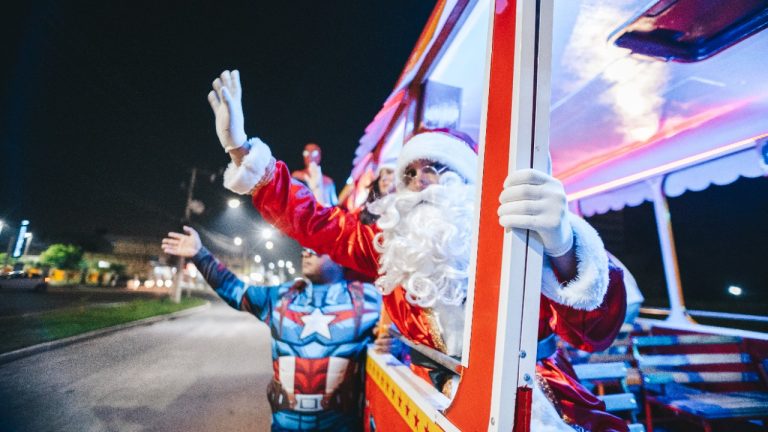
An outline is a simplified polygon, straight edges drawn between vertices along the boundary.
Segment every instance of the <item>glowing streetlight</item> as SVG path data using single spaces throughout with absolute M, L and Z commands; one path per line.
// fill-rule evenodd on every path
M 229 199 L 227 203 L 229 208 L 235 209 L 236 208 L 240 207 L 241 203 L 242 202 L 238 199 L 234 198 L 230 199 Z
M 729 294 L 736 296 L 739 296 L 743 294 L 743 289 L 737 286 L 733 285 L 732 285 L 728 287 L 728 290 Z
M 270 228 L 263 228 L 261 231 L 261 235 L 263 239 L 267 240 L 272 238 L 273 234 L 273 230 Z
M 265 244 L 266 249 L 268 250 L 272 250 L 274 247 L 274 243 L 271 241 L 267 241 Z
M 292 268 L 288 268 L 288 273 L 291 275 L 293 275 L 295 272 L 294 268 L 290 267 Z
M 268 267 L 271 271 L 272 270 L 275 268 L 275 264 L 272 262 L 271 261 L 268 265 Z
M 262 259 L 262 257 L 258 254 L 254 256 L 254 262 L 257 263 L 261 263 Z
M 241 237 L 237 236 L 233 239 L 235 245 L 238 246 L 242 245 L 243 240 L 242 239 Z
M 285 262 L 286 267 L 290 269 L 291 268 L 293 268 L 293 263 L 290 261 L 286 261 L 286 264 Z
M 283 268 L 285 267 L 285 261 L 283 260 L 279 260 L 278 263 L 278 267 Z

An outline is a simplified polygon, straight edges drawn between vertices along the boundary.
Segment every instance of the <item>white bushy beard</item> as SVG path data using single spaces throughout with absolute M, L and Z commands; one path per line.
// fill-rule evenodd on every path
M 399 285 L 406 291 L 407 302 L 422 307 L 433 307 L 438 302 L 446 305 L 461 306 L 466 298 L 468 279 L 467 270 L 470 254 L 472 236 L 471 228 L 474 215 L 475 186 L 465 184 L 456 173 L 448 172 L 441 176 L 439 184 L 432 185 L 420 192 L 402 191 L 391 194 L 369 205 L 370 212 L 381 215 L 377 222 L 382 231 L 375 238 L 374 246 L 379 253 L 379 277 L 375 284 L 383 294 L 389 294 Z

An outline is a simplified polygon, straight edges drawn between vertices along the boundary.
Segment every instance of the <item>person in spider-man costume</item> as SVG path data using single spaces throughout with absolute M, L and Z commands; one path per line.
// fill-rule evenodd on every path
M 320 165 L 322 158 L 322 151 L 319 145 L 315 143 L 307 143 L 302 153 L 305 166 L 303 170 L 297 170 L 292 173 L 292 177 L 307 185 L 313 192 L 316 198 L 322 205 L 329 206 L 337 205 L 339 201 L 336 192 L 335 184 L 330 177 L 323 175 Z
M 345 280 L 343 269 L 326 255 L 319 256 L 312 250 L 304 249 L 302 253 L 302 278 L 276 286 L 262 286 L 248 285 L 234 275 L 203 246 L 196 231 L 189 227 L 184 227 L 185 233 L 171 233 L 162 243 L 164 253 L 190 258 L 206 280 L 219 296 L 235 309 L 251 313 L 270 327 L 272 338 L 272 354 L 274 377 L 268 388 L 268 397 L 273 412 L 272 431 L 357 431 L 362 429 L 362 381 L 363 357 L 368 343 L 372 341 L 372 331 L 379 317 L 380 296 L 371 284 Z

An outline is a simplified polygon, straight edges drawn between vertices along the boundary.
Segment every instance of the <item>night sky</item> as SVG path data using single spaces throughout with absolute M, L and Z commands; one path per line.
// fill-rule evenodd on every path
M 169 230 L 178 229 L 186 198 L 184 187 L 193 166 L 201 170 L 194 196 L 206 205 L 205 213 L 194 218 L 193 225 L 206 230 L 206 242 L 229 239 L 248 223 L 252 230 L 259 219 L 250 205 L 231 212 L 225 203 L 232 195 L 223 188 L 220 176 L 211 181 L 211 174 L 220 173 L 229 160 L 216 139 L 213 117 L 206 99 L 212 80 L 224 69 L 237 68 L 241 71 L 247 134 L 264 138 L 277 158 L 286 160 L 291 168 L 300 168 L 302 145 L 312 140 L 324 147 L 323 172 L 335 179 L 339 190 L 348 175 L 358 140 L 392 89 L 434 5 L 434 1 L 280 2 L 250 1 L 139 1 L 128 2 L 32 1 L 5 6 L 0 21 L 3 66 L 0 70 L 0 218 L 13 225 L 29 218 L 35 241 L 29 251 L 36 254 L 49 242 L 66 241 L 88 246 L 89 239 L 128 234 L 156 241 Z M 726 188 L 717 187 L 670 200 L 684 285 L 701 293 L 697 300 L 721 303 L 729 298 L 723 289 L 730 284 L 744 285 L 749 312 L 760 314 L 768 300 L 763 248 L 768 240 L 768 231 L 762 228 L 768 209 L 768 178 L 740 181 Z M 634 269 L 651 305 L 667 298 L 650 204 L 590 219 L 606 239 L 606 245 Z M 12 234 L 7 227 L 0 235 L 0 244 L 5 245 Z
M 14 10 L 3 9 L 3 55 L 0 126 L 3 166 L 0 181 L 0 218 L 14 224 L 29 218 L 36 240 L 55 239 L 100 233 L 157 236 L 178 225 L 186 197 L 182 187 L 193 167 L 217 173 L 228 161 L 216 138 L 212 114 L 205 97 L 213 80 L 224 68 L 239 68 L 243 80 L 246 132 L 270 143 L 277 158 L 286 160 L 291 167 L 301 168 L 301 149 L 307 141 L 317 141 L 324 149 L 323 170 L 341 187 L 350 170 L 353 153 L 366 125 L 372 120 L 393 87 L 433 7 L 435 2 L 406 0 L 366 2 L 162 1 L 100 2 L 15 2 Z M 212 186 L 204 175 L 196 194 L 207 206 L 205 219 L 213 219 L 224 210 L 227 194 L 218 178 Z

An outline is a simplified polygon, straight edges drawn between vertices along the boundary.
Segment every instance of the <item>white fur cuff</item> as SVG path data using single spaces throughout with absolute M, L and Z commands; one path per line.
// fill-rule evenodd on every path
M 262 184 L 273 173 L 268 169 L 274 162 L 271 152 L 268 146 L 258 138 L 251 138 L 248 142 L 251 147 L 250 151 L 243 160 L 240 166 L 236 166 L 232 161 L 228 166 L 224 174 L 224 186 L 228 189 L 238 194 L 244 195 L 249 194 L 255 189 L 257 185 Z
M 599 307 L 602 303 L 608 288 L 609 280 L 608 258 L 603 243 L 598 234 L 586 221 L 574 215 L 569 213 L 569 218 L 574 234 L 574 245 L 577 262 L 577 276 L 565 285 L 560 284 L 547 259 L 543 269 L 542 293 L 553 301 L 581 310 L 591 311 Z

